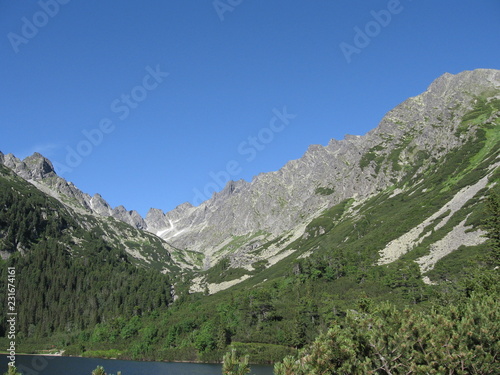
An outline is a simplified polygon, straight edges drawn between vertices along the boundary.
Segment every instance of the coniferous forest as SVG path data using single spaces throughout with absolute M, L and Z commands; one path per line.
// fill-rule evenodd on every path
M 18 311 L 20 318 L 17 327 L 19 340 L 38 339 L 71 332 L 83 332 L 120 317 L 130 319 L 169 306 L 172 301 L 170 277 L 155 271 L 137 267 L 130 262 L 126 253 L 107 244 L 102 238 L 102 234 L 87 230 L 56 200 L 43 194 L 1 167 L 6 176 L 0 179 L 0 224 L 2 251 L 12 252 L 7 262 L 2 261 L 0 286 L 5 290 L 7 279 L 7 267 L 15 267 L 17 276 L 16 294 Z M 2 321 L 0 325 L 0 335 L 5 336 L 6 322 Z M 53 343 L 58 346 L 67 344 L 66 339 Z

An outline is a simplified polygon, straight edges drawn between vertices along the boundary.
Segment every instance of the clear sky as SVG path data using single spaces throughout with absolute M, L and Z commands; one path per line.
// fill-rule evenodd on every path
M 51 0 L 29 1 L 0 0 L 0 151 L 23 158 L 37 151 L 54 161 L 59 173 L 89 194 L 100 193 L 114 207 L 121 204 L 144 215 L 151 206 L 167 211 L 186 201 L 197 203 L 221 188 L 227 178 L 250 180 L 259 173 L 277 170 L 289 160 L 301 157 L 310 144 L 327 144 L 331 138 L 342 139 L 345 134 L 364 134 L 376 126 L 386 112 L 407 98 L 423 92 L 432 81 L 445 72 L 456 73 L 465 70 L 500 67 L 500 1 L 496 0 L 369 0 L 147 0 L 143 1 Z

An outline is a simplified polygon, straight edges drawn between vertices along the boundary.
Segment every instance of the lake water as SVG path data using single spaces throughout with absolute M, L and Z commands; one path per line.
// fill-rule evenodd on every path
M 209 364 L 179 363 L 151 362 L 124 361 L 122 360 L 108 360 L 92 358 L 62 357 L 58 357 L 19 355 L 16 358 L 16 367 L 25 375 L 91 375 L 92 372 L 98 365 L 103 366 L 107 373 L 116 375 L 117 371 L 121 371 L 123 375 L 222 375 L 221 365 Z M 272 366 L 267 366 L 251 365 L 251 374 L 258 375 L 273 375 Z M 0 355 L 0 374 L 4 374 L 8 368 L 8 361 L 5 355 Z

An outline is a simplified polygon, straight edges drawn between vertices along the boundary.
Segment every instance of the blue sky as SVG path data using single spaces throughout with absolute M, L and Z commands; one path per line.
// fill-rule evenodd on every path
M 386 112 L 407 98 L 423 92 L 432 81 L 443 73 L 500 66 L 500 4 L 498 0 L 412 1 L 319 0 L 315 1 L 281 0 L 166 0 L 137 1 L 57 0 L 25 1 L 0 0 L 0 151 L 23 158 L 38 150 L 56 164 L 58 172 L 89 194 L 100 193 L 113 207 L 121 204 L 144 215 L 151 206 L 167 211 L 186 201 L 197 203 L 222 186 L 227 178 L 250 180 L 259 173 L 277 170 L 289 160 L 301 157 L 310 144 L 327 144 L 331 138 L 342 139 L 345 134 L 364 134 L 376 126 Z

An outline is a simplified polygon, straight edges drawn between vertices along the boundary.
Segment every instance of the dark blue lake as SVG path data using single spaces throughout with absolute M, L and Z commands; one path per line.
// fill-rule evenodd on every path
M 66 375 L 70 373 L 72 375 L 91 375 L 92 372 L 98 365 L 103 366 L 107 373 L 116 375 L 117 371 L 121 371 L 123 375 L 222 375 L 221 365 L 209 364 L 179 363 L 149 362 L 126 361 L 120 360 L 109 360 L 90 358 L 35 356 L 23 355 L 16 356 L 16 357 L 16 367 L 25 375 Z M 266 366 L 252 365 L 250 374 L 259 375 L 273 375 L 272 366 Z M 0 355 L 0 374 L 6 373 L 8 367 L 8 363 L 6 355 Z

